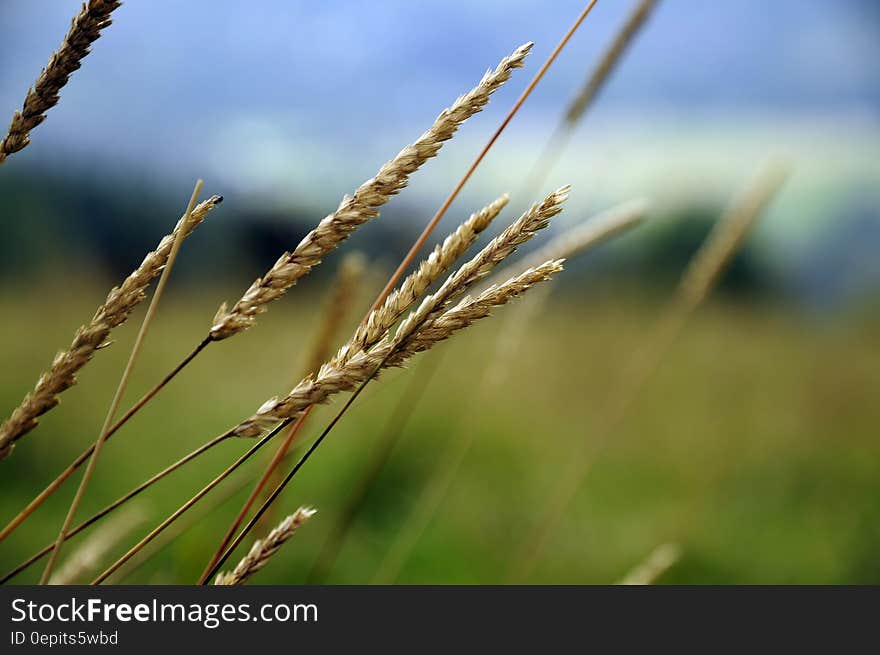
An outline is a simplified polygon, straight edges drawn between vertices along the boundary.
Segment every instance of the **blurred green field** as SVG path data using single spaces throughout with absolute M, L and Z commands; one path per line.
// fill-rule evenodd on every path
M 661 581 L 672 583 L 880 583 L 880 402 L 880 323 L 876 318 L 831 322 L 810 321 L 758 304 L 716 299 L 698 313 L 597 460 L 567 518 L 530 581 L 546 583 L 613 583 L 662 542 L 680 543 L 684 557 Z M 424 357 L 446 351 L 438 373 L 419 405 L 330 576 L 330 583 L 368 583 L 451 437 L 462 429 L 475 433 L 476 441 L 446 502 L 397 579 L 403 583 L 496 583 L 504 581 L 510 559 L 537 518 L 572 450 L 600 421 L 628 360 L 651 333 L 659 312 L 659 302 L 613 292 L 571 293 L 553 299 L 506 365 L 507 379 L 488 394 L 477 389 L 500 330 L 517 318 L 518 307 L 508 308 Z M 317 322 L 318 299 L 296 290 L 244 336 L 213 346 L 155 402 L 108 444 L 80 514 L 82 519 L 166 464 L 252 412 L 266 397 L 286 390 L 304 362 Z M 301 583 L 408 383 L 420 373 L 418 364 L 406 371 L 394 371 L 372 384 L 283 496 L 282 510 L 289 512 L 304 503 L 320 511 L 253 581 L 257 583 Z M 0 518 L 4 523 L 96 436 L 136 329 L 134 320 L 115 335 L 119 343 L 100 353 L 61 402 L 0 466 Z M 72 287 L 67 280 L 43 284 L 44 294 L 8 289 L 0 299 L 0 407 L 6 416 L 104 295 L 100 286 Z M 170 295 L 159 314 L 134 377 L 128 402 L 152 384 L 202 337 L 222 295 L 237 296 L 239 289 Z M 194 583 L 243 497 L 244 491 L 205 518 L 124 581 L 134 583 Z M 157 486 L 142 498 L 150 519 L 127 543 L 176 507 L 250 444 L 231 441 Z M 55 537 L 74 489 L 69 485 L 0 547 L 4 571 Z M 338 403 L 313 414 L 306 436 L 312 439 L 326 423 Z M 35 582 L 42 567 L 36 566 L 15 581 Z M 64 549 L 68 556 L 82 540 L 78 538 Z M 263 466 L 271 447 L 254 464 Z

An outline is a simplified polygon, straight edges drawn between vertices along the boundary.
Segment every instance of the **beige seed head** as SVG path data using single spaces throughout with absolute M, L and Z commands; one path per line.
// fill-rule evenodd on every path
M 551 218 L 562 211 L 562 204 L 567 200 L 571 186 L 566 185 L 553 192 L 541 203 L 532 205 L 525 213 L 488 244 L 480 253 L 464 265 L 453 275 L 448 278 L 437 292 L 425 298 L 417 310 L 413 312 L 401 323 L 395 335 L 395 340 L 399 342 L 403 340 L 430 317 L 444 308 L 456 297 L 462 294 L 475 283 L 490 273 L 495 266 L 514 252 L 518 246 L 528 241 L 540 230 L 547 226 Z
M 533 44 L 529 43 L 522 46 L 499 63 L 495 70 L 487 72 L 479 84 L 468 93 L 458 98 L 452 106 L 441 113 L 430 128 L 417 141 L 403 149 L 394 159 L 385 164 L 375 176 L 361 185 L 351 197 L 345 196 L 336 211 L 323 219 L 300 243 L 293 252 L 284 253 L 264 276 L 256 280 L 230 311 L 222 304 L 215 317 L 209 336 L 215 340 L 221 340 L 250 328 L 255 322 L 257 316 L 267 310 L 267 305 L 281 296 L 360 226 L 378 215 L 377 209 L 407 185 L 409 177 L 429 159 L 437 155 L 444 142 L 450 139 L 465 120 L 482 110 L 488 102 L 491 94 L 509 79 L 513 70 L 521 67 Z
M 519 296 L 538 283 L 548 280 L 563 270 L 563 259 L 546 262 L 500 284 L 491 286 L 474 298 L 467 296 L 452 308 L 446 311 L 434 320 L 429 320 L 407 340 L 400 347 L 389 360 L 388 365 L 399 366 L 416 353 L 429 349 L 439 342 L 449 338 L 453 333 L 470 325 L 475 321 L 488 316 L 493 308 L 504 305 Z
M 317 510 L 306 507 L 301 507 L 293 514 L 286 518 L 263 539 L 257 540 L 247 554 L 231 572 L 220 572 L 215 580 L 215 585 L 242 585 L 249 578 L 266 565 L 271 557 L 290 539 L 299 527 L 315 514 Z
M 7 134 L 0 143 L 0 165 L 4 162 L 8 155 L 20 151 L 30 143 L 30 132 L 46 118 L 45 113 L 59 102 L 61 89 L 65 86 L 71 74 L 80 67 L 82 60 L 89 54 L 91 44 L 98 39 L 102 30 L 111 24 L 110 14 L 122 4 L 115 0 L 91 0 L 83 4 L 79 13 L 72 21 L 71 26 L 60 47 L 51 57 L 32 88 L 27 93 L 21 110 L 14 113 Z
M 151 281 L 160 274 L 170 254 L 174 240 L 180 230 L 185 229 L 184 237 L 188 236 L 205 218 L 210 210 L 222 201 L 222 196 L 214 196 L 198 204 L 192 212 L 190 221 L 184 227 L 184 217 L 180 219 L 172 233 L 163 237 L 154 251 L 148 253 L 138 268 L 128 276 L 121 285 L 112 289 L 89 323 L 78 329 L 68 350 L 60 352 L 55 358 L 49 371 L 42 374 L 34 388 L 0 428 L 0 460 L 9 455 L 16 440 L 35 427 L 39 417 L 55 407 L 59 401 L 58 395 L 76 383 L 76 375 L 106 343 L 111 331 L 126 321 L 133 310 L 146 296 L 146 290 Z
M 417 270 L 405 279 L 401 285 L 389 294 L 382 306 L 371 312 L 366 320 L 357 329 L 352 339 L 339 350 L 333 363 L 338 366 L 343 364 L 357 352 L 367 349 L 378 342 L 381 338 L 427 289 L 464 254 L 507 204 L 510 198 L 505 194 L 472 215 L 441 243 L 437 245 L 427 259 L 423 260 Z

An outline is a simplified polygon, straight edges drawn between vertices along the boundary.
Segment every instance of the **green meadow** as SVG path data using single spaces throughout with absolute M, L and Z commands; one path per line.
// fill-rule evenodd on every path
M 420 499 L 420 492 L 463 433 L 474 441 L 441 506 L 407 558 L 397 583 L 500 583 L 508 580 L 508 571 L 533 526 L 541 520 L 554 488 L 575 453 L 586 447 L 592 463 L 575 498 L 527 582 L 612 584 L 664 542 L 678 544 L 683 556 L 659 581 L 669 583 L 880 583 L 877 547 L 880 542 L 880 403 L 880 325 L 875 315 L 816 320 L 756 301 L 719 296 L 698 311 L 606 439 L 596 438 L 638 355 L 655 336 L 663 301 L 611 289 L 582 292 L 566 287 L 535 313 L 515 305 L 370 385 L 284 493 L 272 522 L 306 504 L 319 511 L 254 579 L 254 583 L 302 583 L 331 530 L 405 402 L 411 411 L 392 454 L 364 501 L 326 582 L 369 583 Z M 299 378 L 317 329 L 323 295 L 294 291 L 246 334 L 212 346 L 107 445 L 78 517 L 82 519 L 198 445 L 252 413 L 267 397 L 283 392 Z M 0 518 L 5 523 L 96 437 L 136 330 L 135 319 L 115 333 L 116 343 L 99 353 L 62 400 L 1 464 Z M 3 350 L 0 402 L 4 413 L 12 409 L 105 293 L 97 286 L 68 288 L 58 279 L 44 295 L 7 291 L 0 300 Z M 273 449 L 272 444 L 179 522 L 190 527 L 121 580 L 132 583 L 194 583 Z M 161 308 L 134 376 L 125 406 L 154 383 L 203 337 L 220 295 L 190 290 L 171 293 Z M 155 486 L 132 503 L 144 521 L 101 557 L 105 566 L 243 452 L 252 442 L 228 441 Z M 73 492 L 70 482 L 0 546 L 4 572 L 55 538 Z M 316 437 L 342 403 L 340 398 L 313 413 L 298 440 L 301 447 Z M 417 403 L 408 389 L 436 369 Z M 62 560 L 88 541 L 86 532 L 66 545 Z M 351 327 L 370 302 L 366 289 L 349 322 Z M 35 582 L 42 568 L 37 564 L 14 581 Z M 502 339 L 515 339 L 503 358 L 496 357 Z

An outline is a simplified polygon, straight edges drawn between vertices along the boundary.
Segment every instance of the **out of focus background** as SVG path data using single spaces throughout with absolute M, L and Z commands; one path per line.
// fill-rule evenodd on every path
M 456 434 L 471 432 L 475 442 L 439 511 L 405 560 L 398 583 L 501 583 L 527 529 L 538 521 L 569 452 L 592 438 L 636 353 L 651 339 L 678 275 L 724 206 L 769 155 L 787 160 L 793 173 L 708 303 L 700 309 L 609 439 L 594 445 L 595 459 L 575 502 L 529 582 L 614 583 L 659 544 L 675 543 L 683 555 L 659 581 L 681 583 L 880 583 L 880 311 L 880 7 L 870 0 L 705 3 L 692 0 L 662 0 L 540 190 L 529 172 L 570 102 L 635 2 L 603 0 L 597 6 L 454 204 L 435 239 L 501 192 L 511 193 L 507 221 L 551 189 L 570 182 L 572 198 L 549 232 L 556 233 L 618 202 L 641 197 L 652 203 L 649 222 L 567 266 L 546 306 L 529 321 L 514 352 L 497 362 L 497 340 L 529 315 L 512 306 L 425 356 L 424 361 L 372 384 L 283 497 L 283 510 L 313 504 L 320 512 L 254 581 L 301 583 L 413 384 L 438 369 L 402 429 L 400 441 L 364 502 L 326 582 L 370 582 Z M 370 264 L 348 324 L 350 328 L 580 10 L 581 2 L 427 0 L 419 3 L 156 2 L 123 4 L 26 148 L 0 168 L 0 414 L 7 416 L 115 283 L 131 271 L 180 216 L 197 176 L 226 199 L 185 245 L 133 382 L 129 400 L 150 387 L 202 338 L 220 301 L 234 299 L 340 201 L 431 124 L 435 116 L 520 43 L 536 42 L 527 64 L 374 221 L 357 232 L 342 250 L 363 252 Z M 254 330 L 209 350 L 107 447 L 82 511 L 83 517 L 242 417 L 301 377 L 342 252 L 336 254 L 262 317 Z M 136 331 L 139 312 L 83 372 L 79 383 L 0 466 L 0 522 L 5 523 L 96 436 Z M 11 117 L 65 32 L 79 2 L 4 2 L 0 8 L 0 122 Z M 194 582 L 247 492 L 243 489 L 125 579 L 129 582 Z M 129 544 L 198 489 L 246 446 L 229 442 L 145 495 L 139 510 L 147 520 L 126 539 Z M 64 489 L 0 547 L 4 571 L 55 537 L 74 489 Z M 313 415 L 305 437 L 314 437 L 332 415 L 332 406 Z M 493 366 L 503 372 L 491 388 L 480 382 Z M 37 579 L 39 566 L 15 580 Z

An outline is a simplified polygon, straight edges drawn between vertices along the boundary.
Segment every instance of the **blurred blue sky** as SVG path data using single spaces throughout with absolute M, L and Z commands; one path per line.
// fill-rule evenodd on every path
M 62 102 L 35 134 L 33 145 L 15 157 L 21 166 L 74 167 L 83 171 L 119 170 L 161 183 L 184 198 L 196 175 L 234 200 L 279 205 L 295 201 L 329 209 L 427 126 L 439 111 L 478 80 L 483 71 L 527 39 L 537 43 L 528 65 L 411 185 L 410 204 L 434 203 L 447 191 L 582 7 L 581 1 L 461 0 L 364 2 L 214 1 L 128 0 L 63 94 Z M 701 198 L 724 199 L 771 152 L 791 158 L 796 174 L 761 233 L 762 241 L 782 268 L 804 260 L 839 224 L 877 226 L 880 200 L 880 4 L 874 0 L 740 0 L 726 3 L 663 0 L 549 182 L 574 184 L 572 217 L 634 195 L 649 196 L 662 206 Z M 470 204 L 518 187 L 560 113 L 635 0 L 602 0 L 470 185 L 462 201 Z M 0 114 L 10 116 L 65 31 L 80 2 L 4 0 L 0 5 L 4 37 L 0 42 Z

